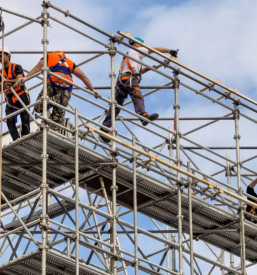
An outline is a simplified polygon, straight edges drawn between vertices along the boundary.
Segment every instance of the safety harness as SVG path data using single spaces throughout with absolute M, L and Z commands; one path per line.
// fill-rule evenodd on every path
M 50 67 L 49 68 L 50 71 L 61 76 L 68 80 L 73 82 L 71 71 L 66 61 L 66 57 L 62 57 L 61 55 L 57 54 L 60 58 L 59 62 L 56 64 Z M 48 78 L 48 82 L 50 82 L 54 95 L 56 94 L 56 89 L 66 90 L 70 93 L 72 91 L 73 85 L 71 85 L 68 87 L 64 87 L 60 85 L 57 84 L 57 82 L 63 82 L 61 81 L 54 81 L 53 82 L 52 77 L 49 73 Z M 63 65 L 64 63 L 65 65 L 65 66 Z
M 142 66 L 139 74 L 134 72 L 134 71 L 130 63 L 129 58 L 125 57 L 124 57 L 120 65 L 119 74 L 119 80 L 122 85 L 127 86 L 129 86 L 123 83 L 122 84 L 122 80 L 126 80 L 130 79 L 130 88 L 132 85 L 132 78 L 135 78 L 139 84 L 142 78 Z M 130 72 L 128 72 L 122 73 L 122 68 L 125 61 L 128 67 Z M 127 54 L 129 54 L 128 52 Z
M 16 109 L 20 109 L 20 107 L 17 107 L 16 104 L 19 101 L 17 97 L 13 94 L 11 90 L 7 90 L 9 91 L 5 92 L 6 101 L 9 107 Z M 11 62 L 8 69 L 8 73 L 7 75 L 5 70 L 3 70 L 3 74 L 6 80 L 15 80 L 16 78 L 15 70 L 16 66 L 16 64 L 12 63 Z M 23 84 L 20 86 L 16 86 L 14 89 L 14 90 L 20 98 L 24 93 L 29 99 L 29 95 L 28 90 L 27 90 L 25 85 Z M 24 73 L 23 76 L 24 77 L 25 77 Z

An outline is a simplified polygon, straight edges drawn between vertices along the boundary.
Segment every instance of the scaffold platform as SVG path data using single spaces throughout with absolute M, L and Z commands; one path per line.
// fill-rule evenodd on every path
M 2 265 L 0 269 L 0 275 L 41 275 L 41 251 L 35 251 L 21 257 Z M 74 275 L 75 271 L 75 260 L 71 258 L 67 258 L 59 254 L 52 252 L 47 252 L 47 258 L 46 256 L 47 266 L 47 274 L 52 275 Z M 78 274 L 85 275 L 107 275 L 107 273 L 102 272 L 89 267 L 82 263 L 80 263 L 80 273 Z
M 14 201 L 18 198 L 41 186 L 41 167 L 36 165 L 41 161 L 42 143 L 42 131 L 37 131 L 3 147 L 3 189 L 4 193 L 9 199 Z M 218 247 L 235 255 L 240 256 L 240 249 L 239 216 L 220 209 L 213 205 L 194 196 L 192 197 L 193 227 L 195 231 L 204 231 L 204 233 L 194 233 L 194 238 L 205 241 Z M 177 186 L 164 184 L 159 180 L 143 173 L 137 170 L 138 213 L 139 212 L 162 222 L 170 226 L 177 228 L 177 216 L 178 212 L 177 205 Z M 68 141 L 48 132 L 48 152 L 48 163 L 60 165 L 48 165 L 47 178 L 49 186 L 54 188 L 74 179 L 75 174 L 71 167 L 66 164 L 74 162 L 75 147 L 72 141 Z M 106 191 L 109 198 L 111 198 L 111 188 L 112 170 L 110 166 L 99 167 L 96 169 L 92 167 L 83 167 L 83 164 L 80 168 L 80 187 L 85 189 L 85 185 L 92 191 L 101 196 L 103 195 L 101 189 L 100 176 L 104 180 Z M 133 210 L 133 180 L 131 169 L 122 164 L 118 164 L 117 169 L 117 183 L 118 187 L 117 196 L 117 202 L 123 206 Z M 257 226 L 245 220 L 246 256 L 248 261 L 253 262 L 257 261 Z M 112 159 L 88 147 L 79 145 L 79 163 L 95 163 L 110 162 Z M 183 232 L 189 231 L 188 197 L 185 191 L 182 196 Z M 61 215 L 63 212 L 57 204 L 49 206 L 49 216 Z M 27 258 L 26 262 L 35 262 L 38 257 L 38 253 L 32 256 Z M 10 229 L 21 225 L 17 221 L 5 226 Z M 22 163 L 31 164 L 28 169 L 18 165 Z M 71 204 L 65 202 L 68 211 L 74 209 Z M 31 220 L 36 219 L 40 213 L 35 212 Z M 4 274 L 11 274 L 8 267 Z M 17 271 L 15 274 L 26 274 Z M 82 274 L 96 274 L 86 272 Z

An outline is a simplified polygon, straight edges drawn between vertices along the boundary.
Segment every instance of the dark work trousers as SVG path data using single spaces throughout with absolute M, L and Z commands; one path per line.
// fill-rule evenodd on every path
M 129 94 L 134 104 L 134 106 L 135 112 L 140 115 L 143 115 L 145 112 L 144 98 L 142 96 L 141 89 L 140 91 L 139 84 L 135 78 L 132 78 L 131 83 L 131 88 L 130 85 L 130 79 L 125 80 L 120 83 L 118 79 L 118 81 L 115 90 L 115 99 L 118 105 L 119 105 L 123 106 L 125 99 Z M 112 126 L 111 123 L 111 107 L 110 107 L 103 122 L 103 125 L 110 128 Z M 115 110 L 115 118 L 119 115 L 120 111 L 120 109 L 116 107 Z M 126 86 L 122 85 L 125 84 Z
M 22 125 L 21 126 L 22 128 L 21 132 L 21 136 L 24 136 L 29 134 L 30 132 L 30 119 L 29 114 L 25 111 L 23 111 L 20 115 Z M 16 124 L 15 117 L 10 117 L 12 118 L 7 119 L 7 125 L 10 133 L 12 137 L 13 141 L 14 141 L 21 137 L 20 136 L 16 127 Z M 13 108 L 6 104 L 6 115 L 9 115 L 18 110 L 14 108 Z M 24 94 L 20 96 L 20 97 L 26 106 L 30 104 L 30 103 L 29 99 L 27 95 Z M 20 109 L 23 108 L 23 107 L 20 102 L 16 102 L 15 108 L 16 107 Z

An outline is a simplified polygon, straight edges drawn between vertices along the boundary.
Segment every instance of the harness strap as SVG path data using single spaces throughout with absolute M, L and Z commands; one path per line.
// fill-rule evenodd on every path
M 18 101 L 18 97 L 17 99 L 14 95 L 12 98 L 13 103 L 16 103 Z M 20 97 L 24 92 L 25 91 L 22 91 L 16 94 Z
M 130 71 L 134 76 L 134 72 L 129 60 L 126 56 L 125 59 L 125 60 Z
M 16 78 L 14 74 L 14 64 L 12 62 L 11 66 L 11 70 L 12 78 L 15 79 Z
M 64 87 L 57 84 L 55 83 L 57 82 L 52 81 L 50 74 L 48 77 L 53 91 L 54 95 L 56 95 L 56 88 L 63 90 L 68 90 L 69 94 L 72 90 L 73 86 L 71 85 L 68 87 Z

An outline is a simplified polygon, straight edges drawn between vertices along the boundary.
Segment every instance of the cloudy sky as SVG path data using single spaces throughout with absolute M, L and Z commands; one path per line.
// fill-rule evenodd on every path
M 257 4 L 255 0 L 215 0 L 210 1 L 198 0 L 185 1 L 161 0 L 133 0 L 129 1 L 117 0 L 77 1 L 55 0 L 51 3 L 72 14 L 109 33 L 117 34 L 118 29 L 127 32 L 134 36 L 142 37 L 147 45 L 179 49 L 179 61 L 214 79 L 219 79 L 223 83 L 256 100 L 257 80 L 256 76 L 257 66 L 256 30 L 257 20 L 256 14 Z M 52 21 L 48 30 L 49 50 L 106 50 L 104 47 Z M 181 87 L 180 92 L 181 117 L 198 116 L 222 116 L 231 112 L 216 104 Z M 187 136 L 191 139 L 207 146 L 234 146 L 234 121 L 224 121 Z M 5 38 L 5 44 L 12 51 L 42 50 L 42 27 L 38 24 L 34 23 L 20 31 Z M 145 103 L 149 113 L 158 112 L 161 117 L 173 117 L 174 113 L 173 107 L 174 101 L 173 90 L 162 90 L 146 98 Z M 105 55 L 81 67 L 95 86 L 104 86 L 109 85 L 110 60 L 109 56 Z M 40 15 L 42 10 L 40 0 L 10 0 L 1 2 L 4 8 L 27 15 L 34 18 Z M 256 146 L 256 124 L 241 117 L 240 122 L 241 145 Z M 49 8 L 50 15 L 108 44 L 107 38 L 82 24 L 64 16 Z M 80 113 L 90 118 L 100 114 L 101 110 L 73 97 L 71 101 L 72 105 L 78 107 Z M 32 69 L 41 57 L 41 55 L 12 55 L 12 61 L 21 65 L 28 70 Z M 162 141 L 154 136 L 149 137 L 149 133 L 130 124 L 131 129 L 135 132 L 141 141 L 149 145 L 156 145 Z M 142 81 L 142 85 L 161 85 L 170 81 L 161 76 L 149 71 Z M 5 13 L 4 18 L 7 32 L 28 21 Z M 208 174 L 214 173 L 221 168 L 204 161 L 200 158 L 190 154 L 198 164 L 200 168 Z M 184 133 L 207 122 L 181 122 L 181 132 Z M 78 64 L 93 55 L 74 55 L 67 56 Z M 224 150 L 219 152 L 224 156 L 230 154 L 231 158 L 235 160 L 235 151 Z M 255 155 L 254 151 L 241 151 L 242 159 Z M 257 119 L 256 113 L 240 107 L 243 113 Z M 181 81 L 197 88 L 201 87 L 181 76 Z M 32 101 L 35 100 L 41 88 L 37 88 L 31 92 Z M 117 121 L 117 127 L 124 135 L 129 132 Z M 122 56 L 115 56 L 116 74 Z M 101 90 L 102 95 L 107 98 L 111 95 L 109 90 Z M 79 90 L 78 93 L 92 100 L 96 99 Z M 165 127 L 173 126 L 173 122 L 160 122 Z M 256 168 L 256 160 L 249 162 L 249 167 Z M 231 101 L 222 100 L 228 107 L 233 107 Z M 33 79 L 28 85 L 28 88 L 39 82 Z M 123 46 L 119 45 L 119 50 L 128 51 Z M 224 160 L 213 156 L 213 159 L 221 161 L 225 164 Z M 156 64 L 146 58 L 147 64 Z M 161 69 L 166 73 L 172 75 L 167 69 Z M 206 95 L 218 96 L 207 91 Z M 128 109 L 133 110 L 133 106 L 129 104 Z M 79 79 L 75 82 L 82 85 Z M 107 105 L 98 100 L 97 103 Z M 123 111 L 121 115 L 128 116 Z M 224 182 L 226 178 L 220 177 Z M 250 269 L 248 275 L 253 273 Z M 183 160 L 188 160 L 182 155 Z M 189 144 L 182 141 L 184 145 Z M 160 131 L 164 135 L 168 134 Z

